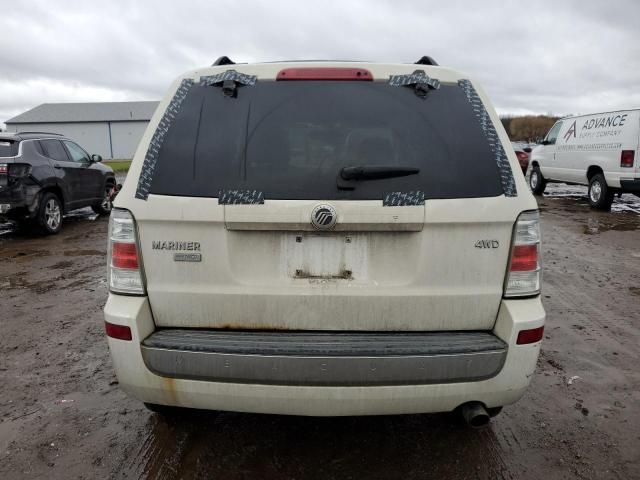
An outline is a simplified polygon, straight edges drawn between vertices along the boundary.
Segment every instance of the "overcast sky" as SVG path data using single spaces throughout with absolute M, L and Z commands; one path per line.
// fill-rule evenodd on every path
M 582 113 L 640 106 L 640 0 L 590 1 L 515 2 L 485 0 L 478 2 L 407 0 L 380 1 L 328 0 L 309 2 L 298 0 L 262 1 L 88 1 L 0 1 L 5 7 L 0 18 L 2 45 L 0 52 L 0 123 L 43 102 L 157 100 L 164 94 L 172 79 L 186 70 L 209 64 L 220 55 L 227 55 L 238 62 L 289 59 L 351 59 L 393 62 L 411 62 L 428 53 L 441 64 L 463 70 L 481 81 L 500 113 Z

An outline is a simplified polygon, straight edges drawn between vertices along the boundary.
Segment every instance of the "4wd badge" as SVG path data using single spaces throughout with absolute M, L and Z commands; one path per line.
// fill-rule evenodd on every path
M 499 248 L 499 241 L 495 240 L 478 240 L 475 244 L 475 248 L 486 249 L 495 249 Z

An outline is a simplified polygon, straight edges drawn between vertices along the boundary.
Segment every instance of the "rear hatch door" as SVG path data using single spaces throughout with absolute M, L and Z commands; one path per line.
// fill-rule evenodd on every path
M 340 330 L 466 330 L 491 329 L 500 305 L 517 205 L 504 195 L 504 187 L 494 151 L 466 93 L 458 84 L 443 84 L 423 98 L 410 88 L 379 82 L 319 81 L 289 82 L 261 81 L 238 89 L 234 98 L 214 86 L 194 85 L 185 98 L 160 148 L 147 201 L 136 209 L 148 292 L 155 320 L 158 326 L 243 329 Z M 368 170 L 394 172 L 370 178 Z M 355 167 L 366 173 L 345 180 Z

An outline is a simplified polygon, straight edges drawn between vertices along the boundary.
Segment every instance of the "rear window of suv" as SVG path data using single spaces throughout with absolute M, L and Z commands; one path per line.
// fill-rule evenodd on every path
M 316 81 L 259 81 L 253 86 L 238 87 L 236 99 L 225 96 L 219 87 L 194 85 L 186 96 L 165 137 L 158 155 L 150 190 L 152 194 L 206 197 L 217 197 L 221 190 L 260 190 L 266 199 L 344 199 L 363 200 L 382 199 L 385 193 L 399 191 L 423 191 L 426 198 L 458 198 L 499 196 L 503 190 L 495 157 L 467 98 L 459 86 L 443 84 L 424 99 L 417 96 L 411 88 L 393 86 L 380 82 Z M 353 190 L 338 190 L 336 180 L 341 168 L 351 166 L 419 167 L 419 175 L 359 181 Z
M 0 157 L 12 157 L 17 156 L 19 147 L 19 142 L 11 140 L 0 139 Z

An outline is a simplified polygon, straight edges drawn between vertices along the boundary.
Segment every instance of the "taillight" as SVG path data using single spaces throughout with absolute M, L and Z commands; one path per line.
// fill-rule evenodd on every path
M 620 166 L 623 167 L 633 167 L 635 151 L 633 150 L 622 150 L 621 155 L 621 161 Z
M 530 211 L 521 213 L 516 222 L 505 292 L 505 297 L 519 297 L 537 295 L 540 291 L 540 238 L 539 215 L 537 211 Z
M 137 248 L 136 243 L 130 243 L 114 242 L 112 246 L 112 266 L 117 268 L 130 269 L 138 269 L 139 265 L 138 263 Z
M 19 178 L 29 176 L 31 173 L 31 167 L 29 164 L 15 163 L 6 164 L 5 162 L 0 165 L 0 174 L 7 175 L 12 178 Z
M 276 77 L 276 81 L 291 80 L 331 80 L 354 81 L 373 81 L 373 76 L 369 70 L 358 68 L 343 68 L 305 67 L 303 68 L 289 68 L 279 71 Z
M 110 292 L 133 295 L 144 295 L 145 291 L 137 242 L 135 223 L 131 214 L 124 210 L 114 209 L 111 214 L 109 228 L 108 271 Z
M 510 272 L 526 272 L 535 270 L 538 266 L 538 245 L 515 245 L 512 250 L 511 267 Z
M 10 177 L 19 178 L 30 176 L 32 169 L 30 164 L 15 163 L 8 165 L 8 173 Z

